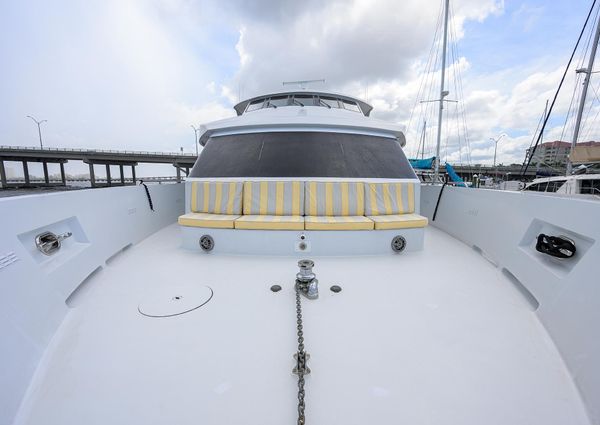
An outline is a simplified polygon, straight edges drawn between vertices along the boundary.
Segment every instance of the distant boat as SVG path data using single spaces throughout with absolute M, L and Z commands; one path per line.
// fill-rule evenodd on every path
M 537 178 L 530 183 L 526 184 L 524 191 L 541 192 L 549 194 L 563 195 L 570 196 L 591 196 L 600 199 L 600 174 L 581 174 L 579 175 L 561 176 Z

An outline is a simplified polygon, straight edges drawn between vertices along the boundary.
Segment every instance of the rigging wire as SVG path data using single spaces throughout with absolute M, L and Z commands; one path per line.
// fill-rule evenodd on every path
M 441 64 L 441 53 L 439 48 L 435 50 L 435 55 L 434 60 L 432 63 L 432 68 L 430 69 L 428 74 L 430 83 L 429 81 L 428 85 L 429 89 L 427 95 L 427 100 L 425 104 L 425 109 L 424 116 L 428 117 L 431 122 L 437 122 L 437 117 L 435 113 L 436 109 L 436 103 L 433 99 L 437 98 L 436 88 L 434 82 L 435 78 L 437 75 L 436 71 Z M 441 42 L 441 33 L 438 33 L 438 37 L 437 44 L 439 45 Z M 433 149 L 433 147 L 428 152 L 430 155 Z M 430 132 L 431 136 L 435 134 L 435 132 Z M 435 124 L 439 126 L 439 123 Z M 441 20 L 440 25 L 441 27 Z
M 425 66 L 425 73 L 420 82 L 420 83 L 415 100 L 409 119 L 407 127 L 407 131 L 411 131 L 411 126 L 414 113 L 421 98 L 423 94 L 422 90 L 424 90 L 426 81 L 428 79 L 431 62 L 434 56 L 435 47 L 438 41 L 438 35 L 441 22 L 442 18 L 443 7 L 442 7 L 438 16 L 434 34 L 428 57 L 427 62 Z
M 462 163 L 462 150 L 460 120 L 461 114 L 464 110 L 464 98 L 461 94 L 459 86 L 459 79 L 461 74 L 460 65 L 460 58 L 458 52 L 456 29 L 455 30 L 454 20 L 451 20 L 450 31 L 450 48 L 453 61 L 452 73 L 454 84 L 454 88 L 457 95 L 457 101 L 455 105 L 456 130 L 459 153 L 459 163 Z M 454 18 L 454 12 L 452 4 L 450 10 L 450 16 Z M 466 143 L 466 135 L 463 133 L 464 138 Z
M 587 127 L 587 122 L 591 114 L 592 107 L 594 106 L 594 99 L 590 100 L 589 105 L 584 113 L 584 118 L 582 124 L 582 128 L 586 129 L 587 133 L 591 132 L 590 131 L 591 127 Z M 584 53 L 581 58 L 580 67 L 584 65 L 583 64 L 587 55 L 587 50 L 590 44 L 594 31 L 590 31 L 590 34 L 588 38 L 588 44 Z M 598 93 L 591 80 L 589 85 L 592 89 L 595 95 L 595 98 L 598 99 Z M 594 24 L 593 29 L 598 23 L 598 15 L 600 11 L 600 7 L 596 11 L 596 16 L 594 20 Z M 555 154 L 555 160 L 558 153 L 558 149 Z M 593 68 L 588 71 L 593 71 Z M 582 140 L 586 140 L 583 137 Z M 577 86 L 574 88 L 577 89 Z
M 586 129 L 585 137 L 582 138 L 582 140 L 590 140 L 591 138 L 592 131 L 594 130 L 593 125 L 588 126 Z M 596 122 L 600 114 L 600 109 L 599 105 L 595 105 L 597 110 L 592 120 L 592 124 Z M 600 102 L 600 97 L 596 88 L 592 83 L 590 83 L 596 99 Z M 590 111 L 592 108 L 593 102 L 591 102 L 590 105 Z M 587 122 L 587 117 L 586 120 Z
M 467 163 L 469 167 L 469 173 L 472 177 L 473 174 L 471 158 L 471 152 L 470 141 L 467 123 L 466 114 L 466 109 L 464 91 L 464 87 L 463 85 L 462 74 L 459 67 L 458 69 L 457 78 L 458 83 L 456 88 L 457 90 L 458 99 L 462 99 L 461 109 L 460 107 L 463 128 L 462 128 L 466 146 L 467 150 Z M 452 46 L 455 51 L 455 56 L 459 59 L 458 50 L 458 45 L 457 40 L 456 29 L 454 25 L 454 20 L 452 27 L 451 25 L 452 36 L 455 41 Z M 454 12 L 453 5 L 451 5 L 452 16 L 454 16 Z
M 418 133 L 418 128 L 423 121 L 428 120 L 430 123 L 434 121 L 431 115 L 432 100 L 435 95 L 433 92 L 433 80 L 435 76 L 435 70 L 437 69 L 439 60 L 439 45 L 441 42 L 441 34 L 440 30 L 443 17 L 443 6 L 442 6 L 439 13 L 433 40 L 429 55 L 425 72 L 421 80 L 422 86 L 415 101 L 415 107 L 412 112 L 416 109 L 416 105 L 419 101 L 421 104 L 419 108 L 420 112 L 417 128 L 415 132 Z M 426 142 L 427 138 L 425 138 L 424 145 L 424 149 L 427 144 Z
M 547 113 L 548 104 L 549 100 L 546 100 L 546 106 L 543 113 L 541 115 L 535 130 L 531 141 L 528 149 L 529 153 L 533 144 L 535 140 L 541 125 Z M 522 165 L 520 172 L 522 171 Z
M 554 106 L 559 93 L 561 89 L 565 79 L 567 73 L 571 65 L 574 56 L 576 52 L 582 37 L 584 33 L 595 6 L 597 0 L 593 0 L 593 2 L 580 33 L 572 53 L 565 69 L 562 77 L 553 99 L 547 115 L 542 126 L 542 128 L 533 149 L 528 157 L 527 163 L 521 177 L 526 173 L 534 154 L 541 139 L 541 135 L 542 135 Z
M 419 85 L 417 100 L 410 116 L 408 128 L 418 142 L 412 145 L 415 158 L 427 152 L 428 156 L 435 156 L 436 131 L 422 131 L 426 121 L 428 124 L 427 129 L 432 130 L 437 129 L 432 123 L 443 126 L 444 137 L 444 151 L 443 155 L 446 161 L 455 151 L 455 145 L 458 149 L 458 161 L 462 164 L 465 160 L 471 168 L 470 143 L 466 117 L 466 110 L 464 102 L 464 90 L 461 72 L 461 65 L 457 42 L 458 38 L 454 17 L 454 11 L 452 4 L 449 10 L 448 41 L 448 65 L 445 71 L 440 69 L 441 55 L 442 20 L 444 12 L 444 0 L 442 0 L 433 42 L 427 59 L 425 73 Z M 451 102 L 456 103 L 454 108 L 445 104 L 442 123 L 438 123 L 439 93 L 435 82 L 439 77 L 439 72 L 448 72 L 447 85 L 444 89 L 455 93 L 459 100 Z M 421 103 L 417 111 L 417 101 Z M 472 175 L 472 168 L 468 170 Z
M 572 113 L 574 112 L 574 106 L 580 102 L 581 97 L 581 93 L 578 89 L 581 83 L 581 74 L 577 73 L 570 104 L 565 119 L 561 133 L 560 141 L 564 140 L 565 131 L 568 129 L 570 134 L 574 132 L 574 125 Z M 590 47 L 593 34 L 593 30 L 590 30 L 586 40 L 585 47 L 581 55 L 576 69 L 579 69 L 583 67 L 588 51 Z M 590 28 L 594 28 L 598 23 L 600 12 L 600 7 L 596 11 L 593 22 L 595 24 Z M 552 162 L 556 163 L 558 156 L 559 150 L 557 146 L 555 150 Z M 589 108 L 585 120 L 586 122 L 589 115 Z M 583 128 L 586 128 L 584 123 Z M 590 104 L 590 108 L 593 103 Z

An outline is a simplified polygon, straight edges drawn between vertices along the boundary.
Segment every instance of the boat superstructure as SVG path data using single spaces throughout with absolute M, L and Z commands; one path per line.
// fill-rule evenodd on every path
M 405 140 L 400 127 L 369 118 L 370 106 L 356 99 L 323 92 L 292 91 L 249 99 L 236 106 L 239 116 L 205 125 L 201 139 L 204 147 L 186 183 L 105 188 L 0 199 L 1 364 L 0 424 L 141 424 L 304 423 L 561 424 L 599 424 L 600 346 L 592 324 L 600 321 L 600 303 L 594 278 L 599 251 L 598 203 L 587 200 L 537 196 L 528 192 L 509 192 L 420 184 L 402 150 Z M 566 259 L 535 249 L 539 234 L 568 238 L 577 252 Z M 37 248 L 49 232 L 62 240 L 49 256 Z
M 591 195 L 597 199 L 600 195 L 600 174 L 576 174 L 578 175 L 560 176 L 539 178 L 526 185 L 523 190 L 547 193 L 552 194 L 573 196 L 578 195 Z

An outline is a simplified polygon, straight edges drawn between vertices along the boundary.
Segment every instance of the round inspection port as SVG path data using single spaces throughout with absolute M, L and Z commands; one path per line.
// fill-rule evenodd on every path
M 142 301 L 138 306 L 138 311 L 143 315 L 149 317 L 170 317 L 184 314 L 195 310 L 201 307 L 210 301 L 213 295 L 213 290 L 208 286 L 203 286 L 190 284 L 188 285 L 168 285 L 152 290 Z
M 338 293 L 342 291 L 342 288 L 341 287 L 337 285 L 334 285 L 330 287 L 330 290 L 335 293 Z
M 279 285 L 272 285 L 270 288 L 271 291 L 276 293 L 277 292 L 278 292 L 283 288 Z

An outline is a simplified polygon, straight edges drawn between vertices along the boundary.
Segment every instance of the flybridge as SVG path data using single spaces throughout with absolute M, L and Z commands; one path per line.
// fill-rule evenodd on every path
M 402 125 L 379 120 L 369 117 L 373 107 L 365 102 L 349 96 L 318 91 L 297 90 L 267 94 L 248 99 L 235 105 L 237 116 L 203 124 L 200 128 L 199 144 L 203 146 L 207 145 L 209 139 L 226 135 L 278 132 L 284 131 L 288 133 L 301 132 L 324 132 L 344 134 L 356 134 L 396 139 L 403 147 L 406 143 Z
M 301 90 L 299 91 L 291 91 L 267 94 L 245 100 L 237 104 L 234 108 L 238 116 L 248 112 L 266 108 L 276 108 L 286 106 L 316 106 L 331 109 L 342 109 L 360 113 L 368 117 L 373 108 L 372 106 L 361 100 L 344 95 L 322 92 Z

